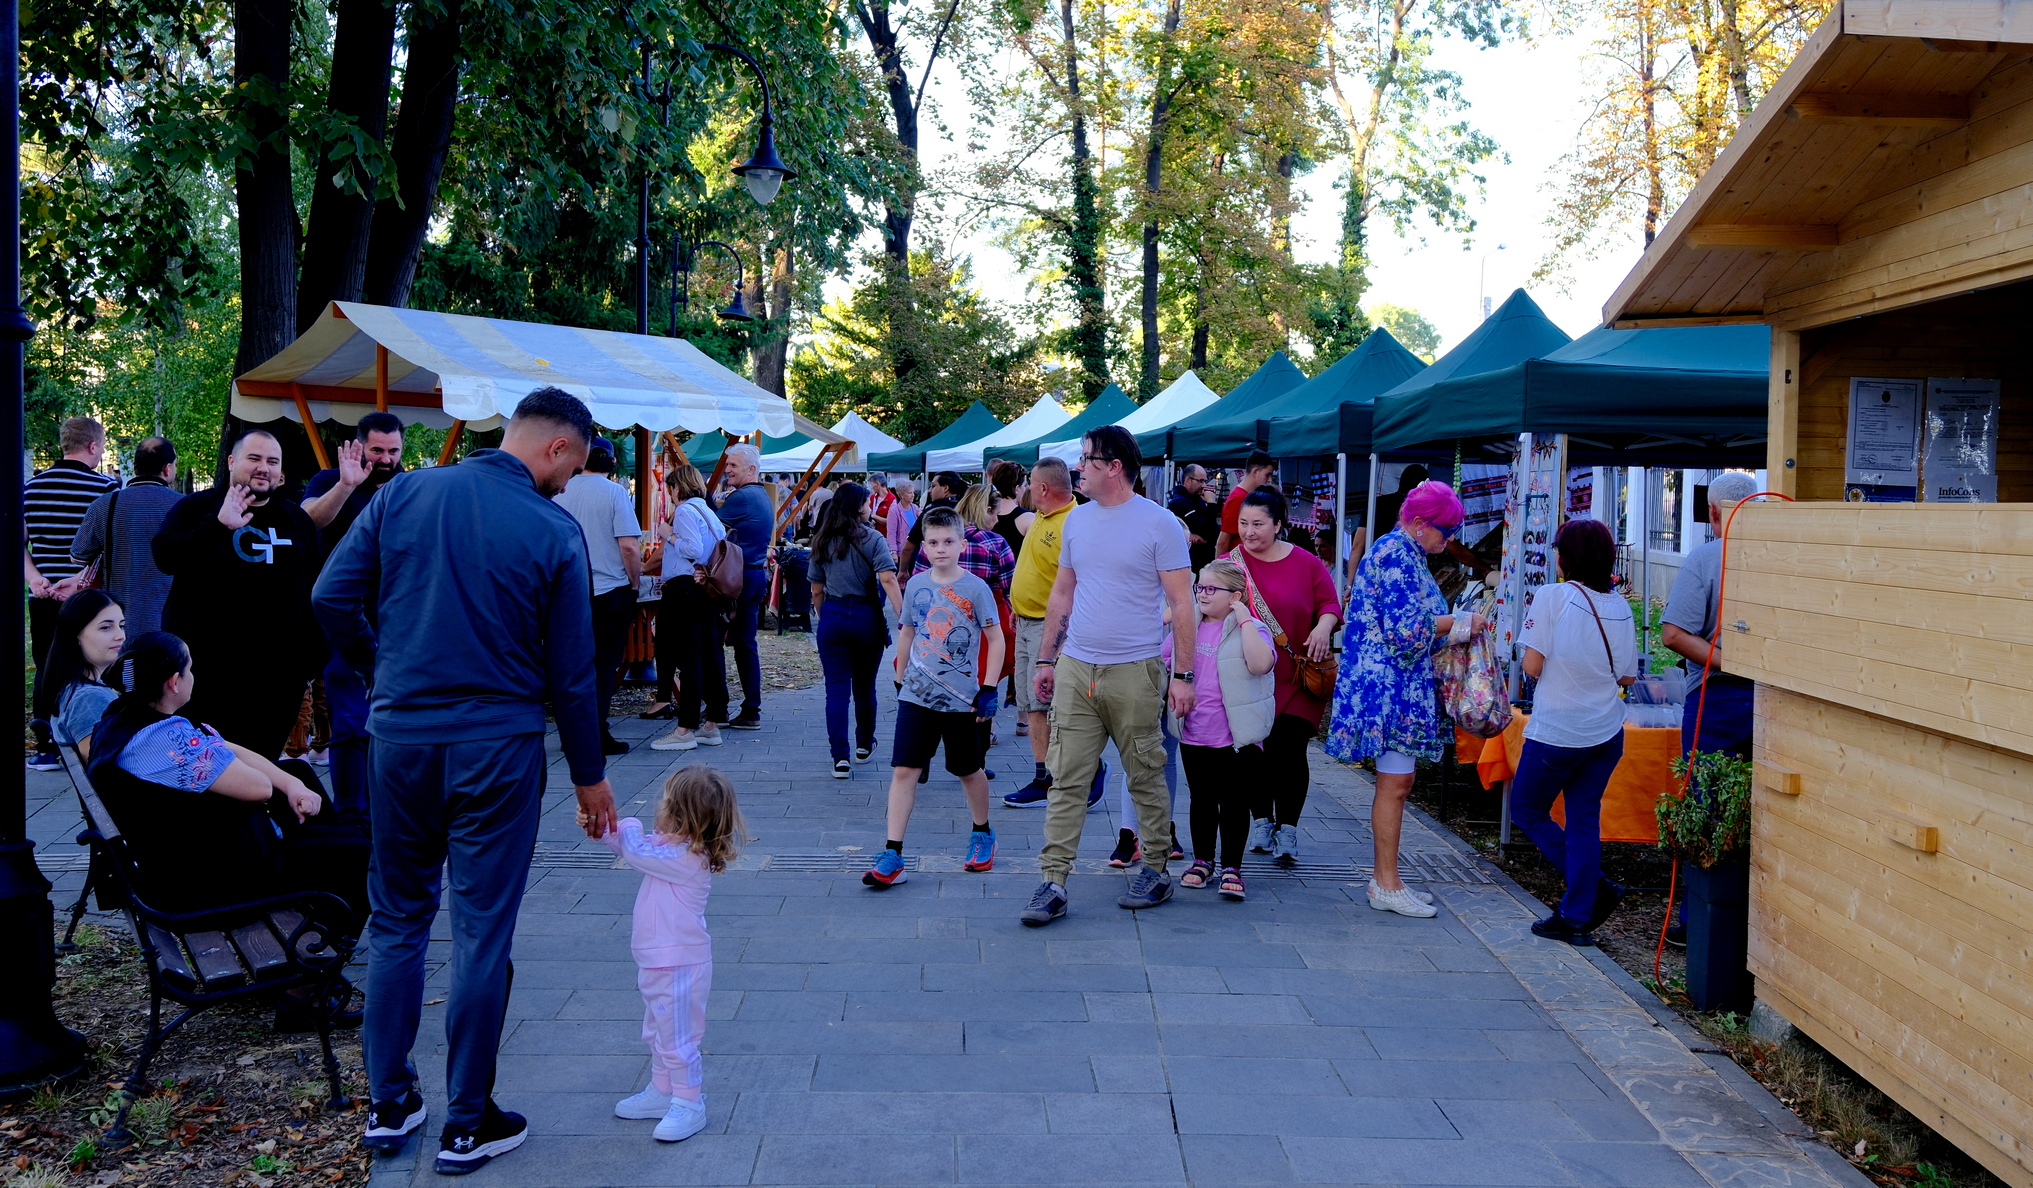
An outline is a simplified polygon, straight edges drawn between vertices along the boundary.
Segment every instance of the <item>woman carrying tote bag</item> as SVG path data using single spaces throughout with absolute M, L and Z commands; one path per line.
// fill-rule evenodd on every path
M 1511 792 L 1511 819 L 1566 878 L 1565 892 L 1555 913 L 1530 926 L 1535 935 L 1579 946 L 1593 945 L 1592 933 L 1614 910 L 1625 891 L 1601 875 L 1600 812 L 1604 791 L 1624 751 L 1624 709 L 1619 690 L 1636 680 L 1635 622 L 1628 601 L 1610 591 L 1616 548 L 1609 528 L 1595 519 L 1578 519 L 1565 523 L 1554 536 L 1561 583 L 1540 588 L 1528 609 L 1521 636 L 1525 672 L 1537 680 L 1533 714 L 1524 731 L 1524 742 Z M 1566 828 L 1551 821 L 1550 806 L 1564 792 Z

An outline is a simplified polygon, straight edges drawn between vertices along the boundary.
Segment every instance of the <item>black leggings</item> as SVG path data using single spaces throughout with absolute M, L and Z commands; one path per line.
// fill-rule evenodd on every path
M 1307 750 L 1319 727 L 1294 714 L 1279 714 L 1274 720 L 1271 732 L 1261 745 L 1264 758 L 1263 777 L 1253 780 L 1252 816 L 1286 826 L 1296 826 L 1305 805 L 1310 778 Z
M 1216 862 L 1217 835 L 1219 842 L 1218 868 L 1239 868 L 1245 851 L 1250 821 L 1250 774 L 1253 766 L 1262 763 L 1263 753 L 1256 745 L 1241 749 L 1180 744 L 1179 759 L 1190 790 L 1190 829 L 1194 855 L 1197 860 Z

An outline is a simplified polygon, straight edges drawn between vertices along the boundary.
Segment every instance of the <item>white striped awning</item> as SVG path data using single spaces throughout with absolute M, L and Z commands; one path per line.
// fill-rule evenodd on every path
M 335 301 L 309 330 L 283 351 L 234 381 L 233 412 L 246 420 L 300 419 L 305 408 L 313 420 L 353 421 L 376 406 L 379 351 L 386 351 L 386 403 L 407 420 L 445 428 L 455 419 L 482 430 L 511 413 L 524 395 L 541 386 L 555 386 L 582 399 L 602 427 L 677 430 L 784 436 L 799 430 L 825 441 L 838 439 L 794 414 L 789 402 L 761 388 L 682 340 Z

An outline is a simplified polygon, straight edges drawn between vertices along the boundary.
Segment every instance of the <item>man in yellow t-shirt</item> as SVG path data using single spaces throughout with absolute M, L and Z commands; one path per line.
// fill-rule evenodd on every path
M 1003 798 L 1006 807 L 1042 807 L 1053 781 L 1045 763 L 1049 738 L 1048 703 L 1037 700 L 1028 679 L 1038 657 L 1050 593 L 1057 578 L 1064 520 L 1074 504 L 1070 472 L 1063 460 L 1046 456 L 1032 468 L 1030 483 L 1033 511 L 1018 517 L 1017 526 L 1024 536 L 1013 576 L 1010 601 L 1015 617 L 1016 654 L 1014 706 L 1027 717 L 1029 738 L 1036 767 L 1033 782 Z

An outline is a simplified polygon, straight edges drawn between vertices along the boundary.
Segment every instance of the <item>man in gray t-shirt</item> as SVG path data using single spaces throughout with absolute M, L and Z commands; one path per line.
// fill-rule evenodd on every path
M 640 542 L 642 532 L 627 491 L 609 477 L 616 463 L 611 441 L 595 437 L 584 472 L 572 478 L 554 501 L 572 515 L 584 533 L 592 577 L 594 654 L 605 753 L 622 754 L 629 748 L 614 738 L 607 726 L 609 708 L 618 683 L 628 630 L 636 615 L 638 583 L 642 573 Z
M 1684 658 L 1688 690 L 1682 725 L 1683 752 L 1719 753 L 1749 759 L 1753 750 L 1754 686 L 1747 678 L 1723 671 L 1723 651 L 1720 634 L 1723 543 L 1720 538 L 1728 508 L 1755 493 L 1758 485 L 1750 474 L 1731 471 L 1715 477 L 1708 489 L 1709 526 L 1716 539 L 1697 547 L 1687 557 L 1673 585 L 1662 618 L 1661 643 Z M 1684 944 L 1685 901 L 1680 921 L 1668 929 L 1665 939 L 1676 945 Z
M 1161 718 L 1168 697 L 1173 711 L 1183 716 L 1195 704 L 1191 669 L 1167 676 L 1161 658 L 1165 629 L 1153 611 L 1162 603 L 1170 606 L 1176 656 L 1194 656 L 1198 615 L 1191 597 L 1190 555 L 1183 528 L 1170 512 L 1132 492 L 1141 459 L 1133 435 L 1113 425 L 1086 434 L 1080 485 L 1091 501 L 1068 512 L 1035 671 L 1017 678 L 1032 680 L 1038 698 L 1051 704 L 1052 731 L 1047 761 L 1054 780 L 1048 799 L 1041 869 L 1045 879 L 1020 917 L 1033 927 L 1051 922 L 1066 912 L 1065 882 L 1080 840 L 1091 782 L 1107 742 L 1113 741 L 1123 764 L 1144 844 L 1142 862 L 1118 904 L 1132 910 L 1159 905 L 1172 894 L 1165 841 L 1171 834 Z

